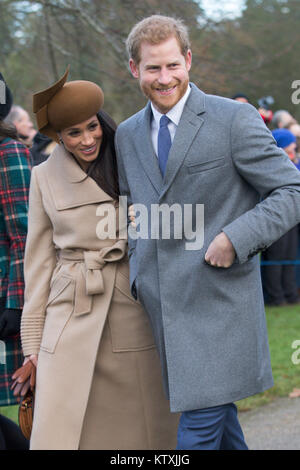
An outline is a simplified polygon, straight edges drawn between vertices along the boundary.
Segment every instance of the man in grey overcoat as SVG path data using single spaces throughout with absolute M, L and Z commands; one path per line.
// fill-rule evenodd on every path
M 178 449 L 247 449 L 238 420 L 234 402 L 272 387 L 273 383 L 270 361 L 258 254 L 300 221 L 300 173 L 278 147 L 257 111 L 251 105 L 205 94 L 188 80 L 192 56 L 187 32 L 183 22 L 155 14 L 134 26 L 127 40 L 131 71 L 149 100 L 147 106 L 118 127 L 116 138 L 121 193 L 135 209 L 136 230 L 129 231 L 131 283 L 132 294 L 140 300 L 149 315 L 160 355 L 165 386 L 172 412 L 182 412 L 178 432 Z M 161 220 L 152 216 L 155 211 L 161 214 Z M 169 226 L 169 232 L 161 233 Z

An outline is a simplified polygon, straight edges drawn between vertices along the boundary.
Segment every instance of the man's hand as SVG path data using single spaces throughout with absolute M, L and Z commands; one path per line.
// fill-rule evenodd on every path
M 225 233 L 221 231 L 210 244 L 205 255 L 205 261 L 212 266 L 217 267 L 221 267 L 226 268 L 230 267 L 233 263 L 236 254 L 233 246 L 231 242 Z

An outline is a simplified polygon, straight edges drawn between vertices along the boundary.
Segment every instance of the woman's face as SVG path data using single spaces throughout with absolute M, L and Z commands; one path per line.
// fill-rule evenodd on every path
M 285 151 L 288 155 L 291 160 L 294 161 L 296 157 L 296 152 L 297 144 L 293 142 L 290 145 L 284 148 Z
M 87 120 L 65 129 L 60 132 L 60 136 L 63 141 L 65 147 L 69 152 L 73 154 L 83 169 L 86 170 L 91 162 L 95 160 L 98 156 L 102 140 L 103 133 L 96 114 Z

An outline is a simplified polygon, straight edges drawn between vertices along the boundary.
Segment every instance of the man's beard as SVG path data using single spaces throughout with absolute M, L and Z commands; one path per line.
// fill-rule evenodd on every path
M 153 84 L 144 86 L 140 84 L 141 89 L 143 93 L 153 104 L 162 114 L 165 114 L 173 108 L 184 95 L 188 87 L 189 79 L 183 80 L 185 81 L 178 80 L 170 85 L 166 86 L 161 86 Z M 164 100 L 162 96 L 160 100 L 156 92 L 157 89 L 162 90 L 166 90 L 175 86 L 177 87 L 176 94 L 176 99 L 174 102 L 171 98 L 175 99 L 175 96 L 170 95 L 171 101 L 172 102 L 164 104 Z

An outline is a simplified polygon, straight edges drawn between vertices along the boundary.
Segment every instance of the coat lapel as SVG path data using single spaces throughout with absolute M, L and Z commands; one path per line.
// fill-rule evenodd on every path
M 198 133 L 205 120 L 199 116 L 205 113 L 205 94 L 201 91 L 193 84 L 191 84 L 192 89 L 183 111 L 174 139 L 169 155 L 162 189 L 160 195 L 160 199 L 163 197 L 171 185 L 186 156 L 191 145 L 194 139 Z
M 51 178 L 51 185 L 50 189 L 52 194 L 55 206 L 57 210 L 62 210 L 93 203 L 108 201 L 113 201 L 113 198 L 104 192 L 97 184 L 97 183 L 84 172 L 71 154 L 64 149 L 63 145 L 57 145 L 46 163 L 48 166 L 48 171 L 56 177 Z
M 161 173 L 159 168 L 158 161 L 157 157 L 153 148 L 151 137 L 151 118 L 152 114 L 150 101 L 141 113 L 140 118 L 137 122 L 136 127 L 136 136 L 135 140 L 136 144 L 136 152 L 145 171 L 147 175 L 158 194 L 160 193 L 163 185 L 163 181 Z

